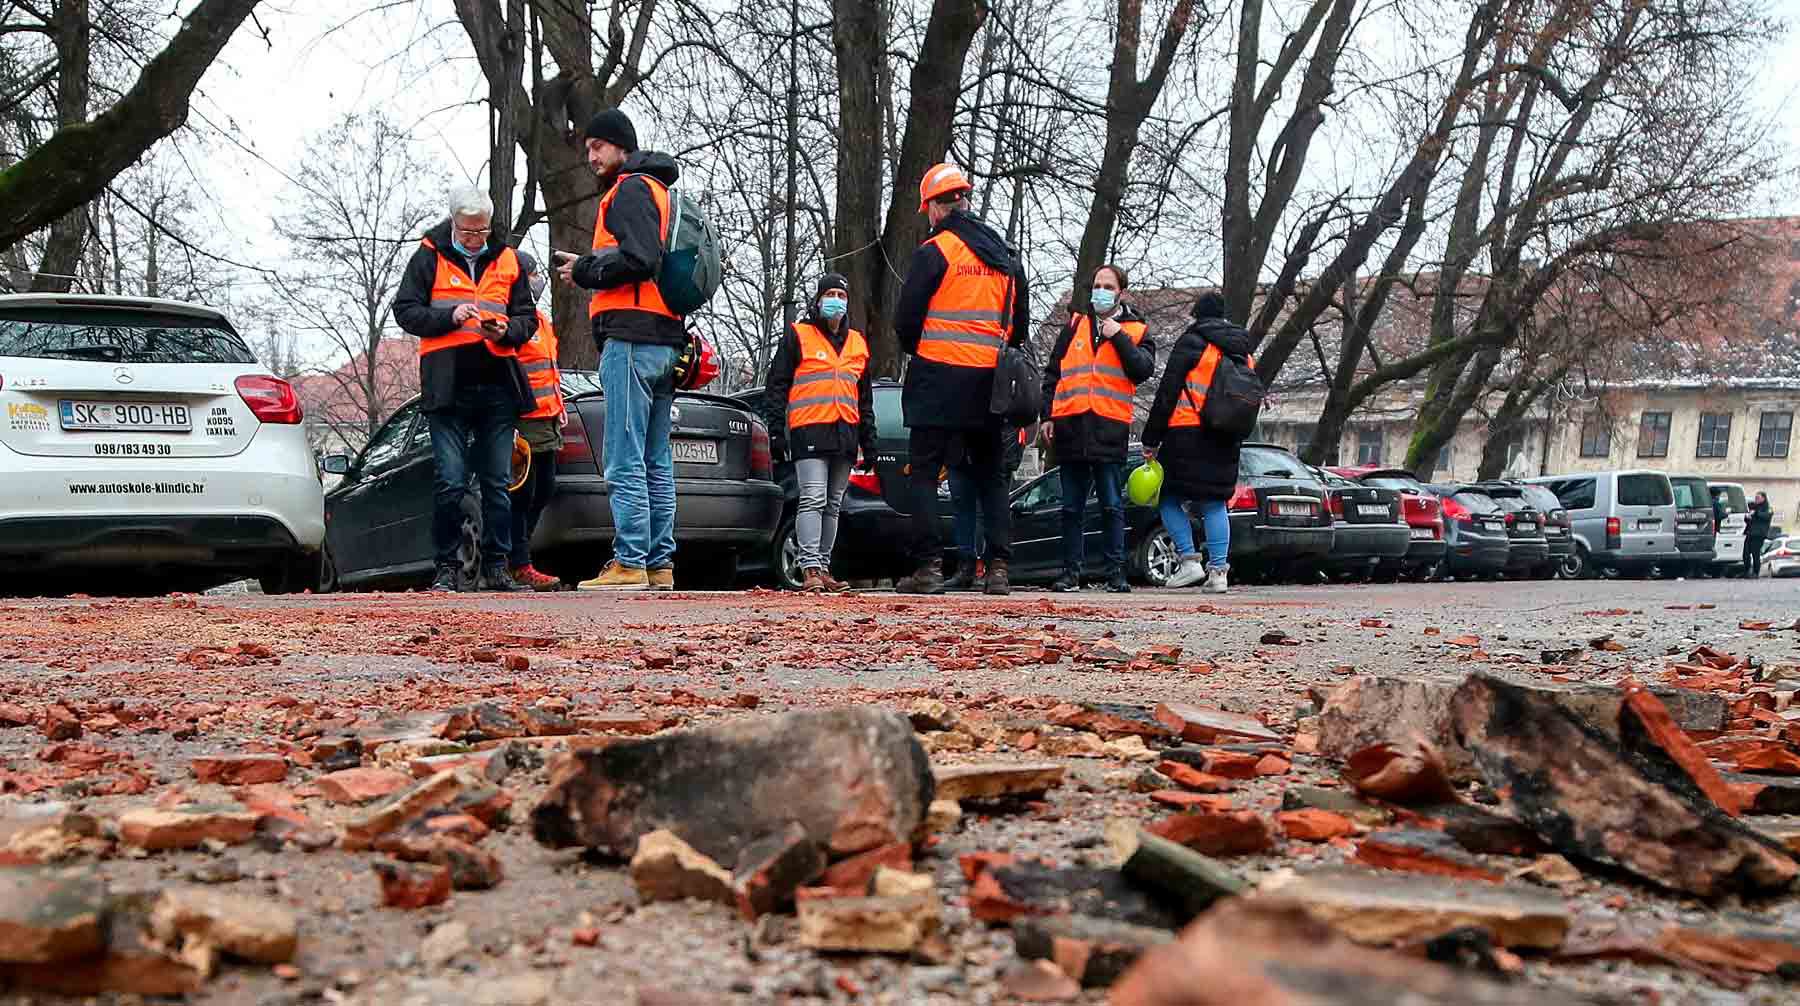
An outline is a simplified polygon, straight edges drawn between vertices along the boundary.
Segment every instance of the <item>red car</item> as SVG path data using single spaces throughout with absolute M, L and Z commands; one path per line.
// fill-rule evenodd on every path
M 1408 471 L 1369 465 L 1331 467 L 1326 470 L 1369 486 L 1397 490 L 1400 494 L 1403 517 L 1410 530 L 1411 540 L 1405 558 L 1385 563 L 1377 569 L 1377 574 L 1422 579 L 1430 575 L 1444 560 L 1446 553 L 1445 531 L 1440 500 Z

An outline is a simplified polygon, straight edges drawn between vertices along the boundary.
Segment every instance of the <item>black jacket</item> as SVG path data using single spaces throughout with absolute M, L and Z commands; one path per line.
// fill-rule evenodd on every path
M 1226 356 L 1244 360 L 1252 347 L 1251 337 L 1243 328 L 1224 320 L 1214 318 L 1192 322 L 1172 348 L 1141 438 L 1145 446 L 1158 449 L 1157 458 L 1164 468 L 1165 487 L 1182 498 L 1205 500 L 1227 499 L 1234 493 L 1238 475 L 1240 439 L 1216 435 L 1202 427 L 1169 427 L 1170 417 L 1185 391 L 1187 377 L 1209 345 L 1216 345 Z
M 618 191 L 604 216 L 603 226 L 619 243 L 601 252 L 582 256 L 576 261 L 572 274 L 575 284 L 589 290 L 603 290 L 656 278 L 664 250 L 664 236 L 650 184 L 644 179 L 625 176 L 640 174 L 650 176 L 671 187 L 679 178 L 679 167 L 670 155 L 652 151 L 638 151 L 628 156 L 617 176 L 602 178 L 603 187 L 618 186 Z M 610 337 L 626 342 L 682 347 L 686 339 L 683 321 L 644 311 L 622 309 L 603 312 L 593 317 L 593 334 L 599 347 Z
M 956 367 L 916 357 L 929 302 L 946 276 L 948 263 L 934 244 L 924 243 L 914 252 L 895 308 L 894 323 L 899 349 L 913 356 L 905 373 L 902 397 L 903 414 L 908 428 L 982 429 L 999 425 L 999 420 L 990 411 L 993 381 L 993 368 Z M 959 236 L 982 261 L 993 267 L 1009 271 L 1014 279 L 1010 345 L 1022 345 L 1029 331 L 1029 289 L 1020 261 L 1001 235 L 972 215 L 958 210 L 949 215 L 932 235 L 947 229 Z
M 1056 387 L 1061 378 L 1061 364 L 1070 346 L 1076 327 L 1076 318 L 1071 317 L 1062 330 L 1046 362 L 1042 391 L 1042 419 L 1053 423 L 1053 443 L 1059 464 L 1066 462 L 1122 463 L 1126 460 L 1131 423 L 1114 421 L 1089 412 L 1052 420 Z M 1139 385 L 1152 376 L 1155 368 L 1155 345 L 1148 332 L 1136 346 L 1122 330 L 1111 341 L 1128 379 Z M 1146 319 L 1128 304 L 1120 304 L 1116 320 L 1142 322 Z
M 789 325 L 778 343 L 771 365 L 763 399 L 764 416 L 771 435 L 772 448 L 778 458 L 789 456 L 793 459 L 842 457 L 854 461 L 859 450 L 873 460 L 876 431 L 872 392 L 871 368 L 866 366 L 858 384 L 859 422 L 855 427 L 843 422 L 802 426 L 796 431 L 788 430 L 786 422 L 787 407 L 792 381 L 800 359 L 799 336 L 794 326 Z M 821 329 L 836 351 L 842 351 L 850 327 L 847 316 L 836 334 L 815 311 L 805 319 Z
M 1753 499 L 1749 505 L 1746 527 L 1746 537 L 1767 538 L 1772 522 L 1772 507 L 1766 502 L 1759 505 Z
M 457 388 L 492 385 L 510 390 L 518 401 L 520 413 L 529 409 L 533 401 L 532 389 L 515 358 L 495 355 L 480 343 L 420 355 L 421 408 L 428 412 L 451 407 Z M 407 264 L 393 302 L 395 320 L 402 330 L 421 339 L 445 335 L 458 327 L 452 320 L 453 308 L 431 306 L 431 297 L 440 258 L 449 262 L 452 268 L 466 273 L 466 260 L 454 253 L 445 253 L 453 241 L 448 217 L 425 234 L 436 249 L 420 245 Z M 537 330 L 537 314 L 527 278 L 522 272 L 511 287 L 507 305 L 508 325 L 505 334 L 494 341 L 514 349 L 529 342 Z M 497 235 L 490 235 L 488 243 L 476 260 L 473 281 L 478 282 L 506 245 Z

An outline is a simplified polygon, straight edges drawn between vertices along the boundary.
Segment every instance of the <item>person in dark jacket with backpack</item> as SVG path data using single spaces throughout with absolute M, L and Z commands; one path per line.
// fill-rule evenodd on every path
M 1752 578 L 1760 576 L 1762 555 L 1772 522 L 1772 508 L 1765 493 L 1757 491 L 1749 506 L 1745 535 L 1745 559 L 1747 574 Z
M 1206 591 L 1226 593 L 1230 530 L 1227 502 L 1236 488 L 1242 435 L 1209 428 L 1201 421 L 1225 359 L 1245 368 L 1254 366 L 1249 354 L 1253 342 L 1245 329 L 1225 319 L 1224 297 L 1214 291 L 1202 295 L 1192 310 L 1193 321 L 1173 346 L 1142 436 L 1146 459 L 1160 461 L 1165 472 L 1159 507 L 1163 523 L 1181 557 L 1181 564 L 1167 586 L 1184 587 L 1204 580 Z M 1206 563 L 1196 549 L 1186 504 L 1196 503 L 1205 533 Z
M 848 321 L 848 279 L 832 272 L 820 279 L 806 317 L 788 326 L 774 353 L 763 402 L 774 453 L 794 460 L 799 493 L 795 524 L 805 592 L 842 592 L 850 586 L 830 575 L 830 560 L 849 476 L 859 457 L 873 459 L 876 432 L 868 342 Z
M 1058 592 L 1080 590 L 1085 563 L 1084 518 L 1090 488 L 1096 492 L 1105 524 L 1105 557 L 1109 591 L 1130 592 L 1125 566 L 1124 470 L 1137 386 L 1153 376 L 1156 352 L 1144 317 L 1121 299 L 1128 276 L 1119 266 L 1108 264 L 1096 269 L 1086 310 L 1073 312 L 1050 354 L 1043 381 L 1042 414 L 1051 441 L 1056 447 L 1062 490 L 1063 571 L 1050 588 Z

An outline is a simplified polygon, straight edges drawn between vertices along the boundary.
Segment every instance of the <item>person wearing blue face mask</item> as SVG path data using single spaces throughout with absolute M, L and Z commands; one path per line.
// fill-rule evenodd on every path
M 792 457 L 800 496 L 794 522 L 804 591 L 840 593 L 849 585 L 831 576 L 830 563 L 842 501 L 859 454 L 867 462 L 873 459 L 875 427 L 868 344 L 862 333 L 848 324 L 848 279 L 831 272 L 820 279 L 806 317 L 789 325 L 775 350 L 763 400 L 772 449 L 777 458 Z

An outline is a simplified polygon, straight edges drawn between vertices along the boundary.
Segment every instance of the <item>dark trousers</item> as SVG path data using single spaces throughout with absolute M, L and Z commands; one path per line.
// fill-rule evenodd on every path
M 517 569 L 531 564 L 531 536 L 554 491 L 556 472 L 556 453 L 552 451 L 539 451 L 532 454 L 530 474 L 523 486 L 511 493 L 512 530 L 511 567 Z
M 941 559 L 944 549 L 939 527 L 937 486 L 939 472 L 947 466 L 972 482 L 979 505 L 985 541 L 985 557 L 989 560 L 1010 560 L 1011 514 L 1002 432 L 999 427 L 970 430 L 926 428 L 913 429 L 910 434 L 911 487 L 914 558 L 923 563 Z
M 1109 577 L 1123 570 L 1125 558 L 1125 520 L 1122 493 L 1123 463 L 1075 461 L 1061 465 L 1062 499 L 1061 509 L 1064 571 L 1079 578 L 1085 570 L 1085 548 L 1084 521 L 1090 490 L 1096 491 L 1104 526 L 1105 569 Z
M 1751 535 L 1746 537 L 1745 544 L 1745 559 L 1747 575 L 1755 577 L 1760 575 L 1761 559 L 1766 541 L 1766 535 Z
M 427 413 L 435 465 L 433 533 L 434 555 L 439 566 L 456 565 L 462 522 L 462 502 L 472 475 L 480 492 L 483 527 L 480 544 L 483 567 L 503 566 L 512 548 L 512 522 L 509 496 L 510 462 L 518 405 L 510 390 L 496 386 L 457 388 L 449 408 Z

